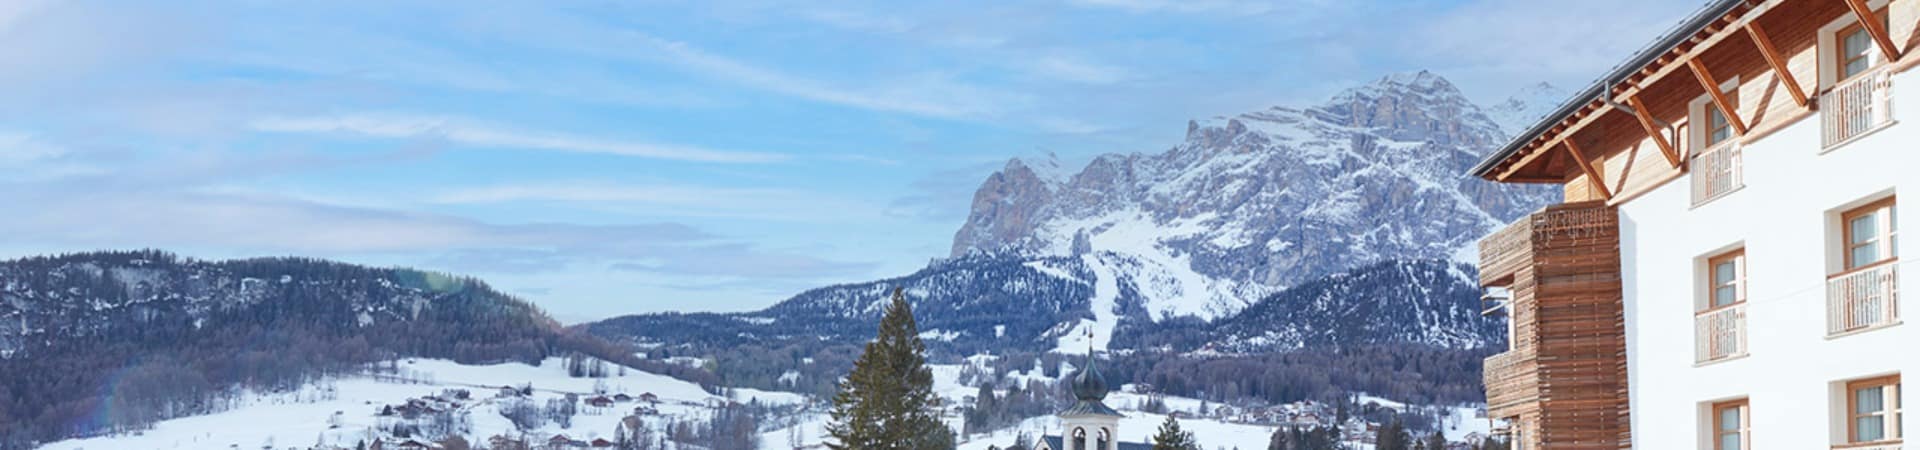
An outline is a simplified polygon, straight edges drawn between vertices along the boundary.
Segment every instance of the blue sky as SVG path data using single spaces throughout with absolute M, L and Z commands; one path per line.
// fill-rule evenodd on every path
M 756 309 L 811 287 L 905 274 L 944 254 L 979 181 L 1010 157 L 1052 154 L 1077 162 L 1102 152 L 1158 152 L 1179 142 L 1186 120 L 1314 101 L 1390 72 L 1429 69 L 1452 79 L 1472 97 L 1489 103 L 1530 82 L 1583 85 L 1698 5 L 1694 1 L 1066 0 L 1019 2 L 642 1 L 462 2 L 118 2 L 0 0 L 0 257 L 113 248 L 162 248 L 201 258 L 301 255 L 478 275 L 570 322 L 633 312 Z

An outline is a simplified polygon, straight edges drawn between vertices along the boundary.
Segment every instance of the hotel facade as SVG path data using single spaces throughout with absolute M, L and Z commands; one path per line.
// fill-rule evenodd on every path
M 1563 185 L 1566 201 L 1530 215 L 1480 241 L 1480 266 L 1488 313 L 1509 317 L 1511 348 L 1485 362 L 1489 412 L 1520 449 L 1839 449 L 1894 450 L 1903 448 L 1902 376 L 1920 372 L 1920 334 L 1902 322 L 1906 300 L 1899 289 L 1904 262 L 1897 217 L 1901 199 L 1920 201 L 1920 125 L 1901 123 L 1920 113 L 1920 59 L 1906 54 L 1919 42 L 1920 0 L 1724 0 L 1709 4 L 1476 167 L 1473 175 L 1499 182 Z

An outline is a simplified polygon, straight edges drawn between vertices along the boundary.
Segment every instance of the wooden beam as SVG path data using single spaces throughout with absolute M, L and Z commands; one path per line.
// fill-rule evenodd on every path
M 1715 105 L 1727 118 L 1737 134 L 1744 136 L 1748 131 L 1746 124 L 1739 116 L 1735 107 L 1725 95 L 1712 75 L 1699 59 L 1695 58 L 1688 61 L 1688 65 Z
M 1876 43 L 1889 62 L 1897 61 L 1899 57 L 1899 52 L 1886 30 L 1878 19 L 1877 15 L 1870 9 L 1865 0 L 1842 0 L 1848 5 L 1863 28 Z
M 1603 199 L 1611 199 L 1612 195 L 1601 176 L 1598 172 L 1583 155 L 1581 151 L 1572 139 L 1568 139 L 1563 142 L 1568 153 L 1572 156 L 1574 165 L 1576 165 L 1584 172 L 1593 188 L 1599 191 Z
M 1582 129 L 1605 115 L 1592 114 L 1570 125 L 1564 124 L 1549 134 L 1543 134 L 1537 141 L 1544 139 L 1542 144 L 1530 147 L 1533 151 L 1524 154 L 1520 160 L 1509 166 L 1494 179 L 1497 181 L 1503 181 L 1513 177 L 1518 171 L 1540 157 L 1551 154 L 1553 147 L 1559 146 L 1559 142 L 1570 138 L 1572 132 Z M 1611 107 L 1611 103 L 1604 103 L 1600 107 L 1607 108 Z
M 1662 153 L 1670 163 L 1671 167 L 1679 167 L 1681 163 L 1680 155 L 1669 140 L 1661 135 L 1648 109 L 1636 94 L 1628 97 L 1630 104 L 1634 110 L 1633 112 L 1647 134 L 1658 146 Z
M 1654 64 L 1648 65 L 1652 72 L 1648 73 L 1643 69 L 1640 76 L 1627 80 L 1628 91 L 1617 93 L 1613 99 L 1617 102 L 1624 102 L 1624 96 L 1641 92 L 1653 82 L 1663 78 L 1673 72 L 1681 69 L 1679 62 L 1692 59 L 1714 47 L 1724 39 L 1731 37 L 1736 30 L 1730 28 L 1713 34 L 1699 44 L 1685 50 L 1675 49 Z M 1755 18 L 1763 15 L 1777 6 L 1787 2 L 1780 0 L 1767 0 L 1749 6 L 1744 11 L 1737 9 L 1730 14 L 1734 19 L 1729 23 L 1740 24 L 1750 22 Z
M 1750 22 L 1744 27 L 1748 34 L 1773 70 L 1776 76 L 1785 87 L 1799 106 L 1806 108 L 1809 104 L 1809 98 L 1797 82 L 1790 70 L 1788 65 L 1757 22 Z
M 1510 183 L 1528 183 L 1551 184 L 1560 184 L 1565 182 L 1564 178 L 1554 177 L 1543 177 L 1539 176 L 1529 177 L 1521 177 L 1517 176 L 1507 178 L 1503 181 Z

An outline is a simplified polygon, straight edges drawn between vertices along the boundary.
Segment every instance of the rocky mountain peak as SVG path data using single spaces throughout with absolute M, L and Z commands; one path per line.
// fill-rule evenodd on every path
M 1387 75 L 1369 84 L 1345 90 L 1310 111 L 1322 119 L 1349 127 L 1370 128 L 1383 131 L 1383 137 L 1406 141 L 1433 141 L 1437 143 L 1484 146 L 1503 137 L 1498 126 L 1448 80 L 1423 69 L 1417 72 Z
M 1465 175 L 1465 171 L 1504 140 L 1507 132 L 1442 76 L 1426 71 L 1390 75 L 1340 93 L 1322 105 L 1275 108 L 1188 123 L 1186 139 L 1162 153 L 1107 154 L 1093 158 L 1079 173 L 1045 182 L 1028 161 L 1011 161 L 1007 169 L 988 178 L 976 194 L 969 219 L 956 234 L 952 255 L 979 253 L 1036 257 L 1098 257 L 1099 266 L 1110 268 L 1153 319 L 1190 313 L 1212 318 L 1231 313 L 1253 299 L 1300 282 L 1388 259 L 1450 259 L 1485 232 L 1553 199 L 1547 190 L 1495 185 Z

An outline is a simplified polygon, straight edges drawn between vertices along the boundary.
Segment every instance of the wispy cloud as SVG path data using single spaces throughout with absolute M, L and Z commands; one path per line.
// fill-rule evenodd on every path
M 908 193 L 892 200 L 886 210 L 887 214 L 897 217 L 926 221 L 957 224 L 965 220 L 970 211 L 971 201 L 984 180 L 1007 164 L 1003 159 L 972 164 L 928 174 L 912 182 Z
M 1085 135 L 1098 133 L 1110 130 L 1108 127 L 1092 123 L 1079 119 L 1067 117 L 1044 117 L 1036 120 L 1036 124 L 1048 132 L 1073 135 Z
M 667 216 L 810 222 L 838 222 L 868 214 L 877 215 L 880 207 L 827 194 L 792 188 L 719 187 L 688 184 L 640 184 L 585 180 L 516 183 L 449 189 L 434 195 L 427 200 L 435 203 L 475 205 L 529 202 L 578 206 L 594 210 L 648 216 Z
M 758 89 L 809 100 L 870 110 L 947 118 L 976 118 L 1001 112 L 1014 97 L 990 88 L 964 83 L 938 73 L 926 72 L 893 77 L 878 85 L 860 88 L 840 86 L 786 73 L 708 51 L 689 43 L 635 34 L 639 41 L 667 57 L 663 61 L 691 70 Z
M 51 0 L 16 0 L 0 3 L 0 32 L 5 32 L 14 24 L 47 5 L 53 3 Z
M 798 16 L 807 20 L 846 30 L 880 33 L 902 33 L 914 29 L 914 23 L 904 18 L 863 11 L 844 9 L 807 9 L 798 12 Z
M 1133 13 L 1149 13 L 1162 12 L 1193 13 L 1264 14 L 1275 10 L 1274 2 L 1246 0 L 1069 0 L 1069 3 L 1083 6 L 1111 8 L 1123 10 Z
M 1543 2 L 1527 0 L 1479 0 L 1424 18 L 1403 32 L 1392 35 L 1398 40 L 1392 43 L 1408 63 L 1422 65 L 1473 81 L 1490 81 L 1515 87 L 1545 80 L 1583 82 L 1600 75 L 1605 69 L 1625 59 L 1635 50 L 1651 41 L 1660 31 L 1676 23 L 1700 3 L 1662 0 L 1621 0 L 1605 2 Z
M 875 263 L 833 261 L 804 254 L 790 252 L 774 253 L 762 252 L 741 244 L 722 244 L 693 247 L 685 254 L 670 261 L 613 263 L 610 267 L 617 270 L 623 270 L 704 276 L 749 274 L 755 277 L 782 278 L 813 278 L 862 274 L 876 267 Z
M 1121 68 L 1092 63 L 1064 57 L 1053 56 L 1039 59 L 1032 66 L 1034 71 L 1038 74 L 1056 79 L 1087 84 L 1104 85 L 1118 83 L 1126 80 L 1131 76 L 1129 72 Z
M 64 245 L 79 248 L 144 247 L 237 249 L 248 252 L 283 252 L 317 256 L 367 254 L 439 255 L 425 259 L 427 265 L 457 270 L 496 273 L 516 273 L 562 270 L 582 264 L 620 265 L 624 270 L 746 278 L 769 276 L 801 278 L 839 276 L 872 267 L 872 263 L 839 261 L 794 252 L 772 251 L 673 222 L 602 225 L 549 222 L 499 224 L 452 216 L 384 209 L 332 205 L 282 197 L 203 192 L 118 190 L 98 192 L 75 189 L 66 184 L 9 185 L 10 196 L 0 196 L 0 209 L 37 212 L 0 222 L 0 244 Z M 129 217 L 140 217 L 139 227 L 119 226 Z
M 307 117 L 272 117 L 255 120 L 249 126 L 258 131 L 293 133 L 343 133 L 382 138 L 408 138 L 431 137 L 466 145 L 495 148 L 550 150 L 567 152 L 607 154 L 669 160 L 718 163 L 766 163 L 788 160 L 789 156 L 773 153 L 726 151 L 687 146 L 623 140 L 611 140 L 557 133 L 520 130 L 453 118 L 394 114 L 352 114 L 346 115 Z
M 38 181 L 100 174 L 106 172 L 104 168 L 74 160 L 70 150 L 25 132 L 0 130 L 0 181 Z

